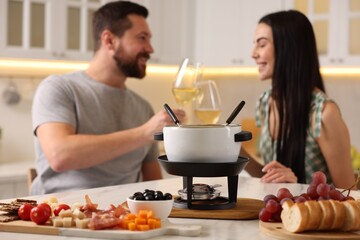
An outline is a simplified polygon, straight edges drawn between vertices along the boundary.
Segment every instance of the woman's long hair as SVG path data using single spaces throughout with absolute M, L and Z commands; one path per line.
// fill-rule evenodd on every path
M 272 82 L 272 96 L 279 111 L 279 129 L 277 143 L 277 160 L 286 166 L 290 167 L 298 178 L 298 182 L 305 183 L 305 153 L 307 130 L 309 126 L 312 95 L 315 87 L 325 92 L 323 81 L 319 69 L 319 63 L 315 37 L 312 26 L 306 16 L 299 12 L 294 10 L 273 13 L 265 16 L 258 22 L 268 24 L 272 29 L 274 45 L 275 61 Z

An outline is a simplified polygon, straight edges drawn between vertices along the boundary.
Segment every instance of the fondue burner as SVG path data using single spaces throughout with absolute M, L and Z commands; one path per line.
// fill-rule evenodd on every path
M 186 200 L 182 196 L 174 198 L 174 207 L 183 208 L 202 210 L 230 209 L 235 207 L 237 199 L 237 195 L 238 175 L 233 176 L 228 176 L 228 188 L 229 196 L 228 198 L 219 196 L 220 195 L 220 190 L 215 194 L 200 194 L 204 198 L 200 200 L 199 194 L 195 191 L 193 193 L 194 188 L 191 186 L 195 186 L 198 184 L 193 184 L 193 177 L 189 176 L 183 177 L 183 187 L 191 190 L 186 192 Z M 213 196 L 217 194 L 218 196 Z
M 244 168 L 247 164 L 249 160 L 240 156 L 236 162 L 214 163 L 179 162 L 168 161 L 166 155 L 162 155 L 158 159 L 163 168 L 170 174 L 179 176 L 183 176 L 183 189 L 178 191 L 180 196 L 174 198 L 174 207 L 202 210 L 207 210 L 228 209 L 236 207 L 238 182 L 238 175 Z M 209 185 L 203 184 L 193 184 L 193 177 L 221 177 L 223 176 L 227 176 L 228 190 L 228 197 L 224 197 L 220 196 L 220 191 L 216 190 L 217 185 L 206 187 Z M 208 190 L 203 190 L 208 187 Z M 200 189 L 201 194 L 198 193 Z
M 220 191 L 214 188 L 218 187 L 222 187 L 219 184 L 211 186 L 206 184 L 193 184 L 192 187 L 192 199 L 195 200 L 211 200 L 216 198 L 220 196 Z M 183 200 L 187 200 L 187 188 L 185 188 L 178 191 L 179 194 L 181 199 Z

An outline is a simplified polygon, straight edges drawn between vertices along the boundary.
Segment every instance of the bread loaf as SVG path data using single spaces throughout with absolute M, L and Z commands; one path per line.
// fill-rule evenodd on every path
M 316 201 L 312 200 L 306 202 L 290 204 L 285 205 L 282 211 L 281 216 L 283 226 L 287 231 L 297 233 L 295 232 L 300 232 L 314 230 L 330 230 L 353 231 L 360 230 L 360 201 L 350 200 L 345 201 L 327 200 Z

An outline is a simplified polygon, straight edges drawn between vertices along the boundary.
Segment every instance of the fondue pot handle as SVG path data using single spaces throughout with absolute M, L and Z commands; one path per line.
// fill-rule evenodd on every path
M 239 142 L 251 140 L 252 138 L 252 133 L 248 131 L 242 131 L 240 132 L 235 134 L 234 137 L 235 142 Z
M 165 140 L 164 139 L 163 136 L 163 132 L 157 132 L 159 133 L 155 133 L 154 136 L 154 140 L 161 141 Z

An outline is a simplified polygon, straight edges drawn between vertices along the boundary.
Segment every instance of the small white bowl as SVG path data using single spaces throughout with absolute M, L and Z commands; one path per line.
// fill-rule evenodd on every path
M 136 214 L 138 214 L 139 210 L 149 210 L 153 211 L 154 215 L 154 217 L 163 220 L 167 219 L 171 212 L 173 205 L 174 199 L 168 200 L 135 200 L 128 198 L 127 199 L 127 204 L 129 208 L 131 213 Z

